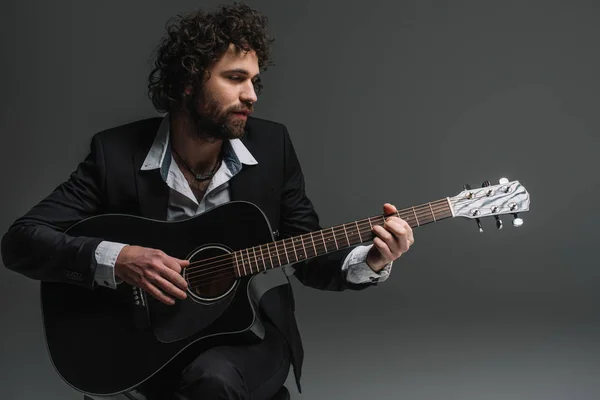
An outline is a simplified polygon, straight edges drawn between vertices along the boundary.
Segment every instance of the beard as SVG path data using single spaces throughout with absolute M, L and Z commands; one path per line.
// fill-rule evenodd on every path
M 216 140 L 227 140 L 241 138 L 246 132 L 246 120 L 240 118 L 234 117 L 233 113 L 241 111 L 252 111 L 252 106 L 234 106 L 224 109 L 223 105 L 202 90 L 200 94 L 194 96 L 187 106 L 188 112 L 195 126 L 195 132 L 198 138 L 212 142 Z

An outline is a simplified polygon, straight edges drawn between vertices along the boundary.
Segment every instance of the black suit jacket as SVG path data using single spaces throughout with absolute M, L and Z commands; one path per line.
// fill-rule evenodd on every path
M 14 222 L 2 239 L 2 255 L 5 266 L 30 278 L 43 281 L 65 282 L 94 289 L 95 258 L 94 251 L 103 238 L 69 236 L 63 232 L 80 220 L 103 213 L 131 214 L 159 220 L 166 220 L 169 188 L 161 178 L 158 170 L 141 171 L 141 166 L 158 130 L 162 118 L 149 118 L 102 131 L 93 136 L 88 154 L 66 181 L 60 184 L 54 191 Z M 281 238 L 321 229 L 317 215 L 311 202 L 306 195 L 302 170 L 285 126 L 274 122 L 249 117 L 247 135 L 241 139 L 257 161 L 258 165 L 246 166 L 230 180 L 231 200 L 245 200 L 258 205 L 267 216 L 274 230 L 279 231 Z M 299 382 L 303 357 L 303 349 L 294 314 L 294 301 L 290 284 L 271 289 L 262 297 L 261 306 L 265 314 L 282 331 L 290 346 L 296 379 L 300 390 Z M 363 289 L 375 283 L 359 285 L 347 283 L 341 273 L 341 264 L 349 249 L 294 265 L 296 271 L 295 275 L 304 285 L 323 290 Z

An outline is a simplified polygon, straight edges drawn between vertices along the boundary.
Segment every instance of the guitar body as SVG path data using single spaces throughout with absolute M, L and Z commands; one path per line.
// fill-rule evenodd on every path
M 49 355 L 56 370 L 69 385 L 82 392 L 94 395 L 112 395 L 128 391 L 139 386 L 155 374 L 167 367 L 182 367 L 202 351 L 216 345 L 261 340 L 261 332 L 257 306 L 259 299 L 253 298 L 250 288 L 256 276 L 236 278 L 222 280 L 207 292 L 199 294 L 190 289 L 186 300 L 177 300 L 175 305 L 167 306 L 135 287 L 124 282 L 119 284 L 116 290 L 99 286 L 89 289 L 70 284 L 42 282 L 41 289 L 43 322 Z M 69 235 L 99 237 L 106 240 L 159 249 L 171 256 L 196 262 L 273 240 L 270 224 L 260 209 L 248 202 L 230 202 L 193 218 L 177 222 L 167 222 L 126 215 L 103 215 L 89 218 L 76 224 L 67 231 Z

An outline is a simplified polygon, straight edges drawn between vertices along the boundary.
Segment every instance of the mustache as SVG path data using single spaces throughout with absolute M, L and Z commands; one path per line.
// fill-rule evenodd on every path
M 233 107 L 229 110 L 227 111 L 232 112 L 240 112 L 251 113 L 255 110 L 253 110 L 253 106 L 249 105 L 251 106 L 243 106 Z

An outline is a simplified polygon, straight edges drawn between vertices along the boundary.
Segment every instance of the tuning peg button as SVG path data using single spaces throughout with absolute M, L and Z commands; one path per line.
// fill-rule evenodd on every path
M 510 182 L 509 181 L 508 179 L 503 177 L 503 178 L 500 179 L 499 182 L 501 185 L 504 185 Z
M 513 224 L 514 227 L 519 227 L 523 225 L 523 219 L 519 217 L 517 213 L 516 213 L 512 215 L 514 215 Z

